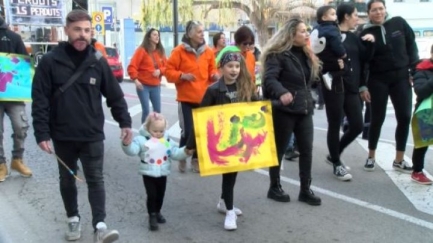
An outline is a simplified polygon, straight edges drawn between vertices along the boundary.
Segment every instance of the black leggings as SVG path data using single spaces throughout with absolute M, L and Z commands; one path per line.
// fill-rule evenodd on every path
M 222 175 L 222 192 L 221 199 L 225 199 L 224 200 L 227 210 L 232 210 L 233 208 L 234 194 L 234 187 L 236 182 L 237 172 L 232 172 L 234 173 L 227 173 Z
M 300 152 L 299 163 L 299 175 L 301 179 L 311 179 L 312 157 L 313 140 L 314 132 L 313 119 L 311 114 L 306 115 L 294 114 L 282 111 L 277 108 L 273 108 L 273 122 L 277 155 L 279 166 L 269 167 L 269 173 L 271 184 L 272 186 L 279 181 L 281 163 L 283 155 L 286 150 L 290 137 L 293 134 L 296 138 L 299 154 Z
M 193 121 L 192 110 L 199 107 L 199 104 L 188 103 L 186 102 L 181 102 L 180 104 L 181 108 L 180 112 L 182 116 L 181 118 L 183 122 L 182 126 L 181 127 L 182 130 L 180 139 L 179 143 L 179 147 L 183 147 L 187 144 L 188 140 L 191 135 L 193 131 Z M 195 152 L 192 157 L 193 158 L 197 158 L 197 153 Z
M 359 94 L 355 93 L 351 93 L 343 91 L 344 89 L 342 81 L 333 81 L 332 90 L 322 89 L 324 98 L 328 124 L 327 143 L 330 156 L 334 164 L 340 164 L 340 156 L 343 151 L 350 143 L 354 141 L 359 134 L 363 132 L 362 103 Z M 340 129 L 341 121 L 343 118 L 346 114 L 348 124 L 348 128 L 340 140 Z
M 412 108 L 412 89 L 409 80 L 409 71 L 403 69 L 403 70 L 389 72 L 379 75 L 371 74 L 370 79 L 368 82 L 368 87 L 371 97 L 371 119 L 369 131 L 369 150 L 376 150 L 381 131 L 381 128 L 385 119 L 388 100 L 388 96 L 390 96 L 395 112 L 397 123 L 395 134 L 396 148 L 397 151 L 405 151 L 409 130 Z
M 415 148 L 414 148 L 412 157 L 413 167 L 413 171 L 415 172 L 419 172 L 423 171 L 424 167 L 424 163 L 426 152 L 427 154 L 428 147 L 427 145 L 427 147 Z
M 152 213 L 159 213 L 162 207 L 164 199 L 164 197 L 166 189 L 167 177 L 163 176 L 164 177 L 152 177 L 144 175 L 143 176 L 143 180 L 147 195 L 147 209 L 149 214 Z

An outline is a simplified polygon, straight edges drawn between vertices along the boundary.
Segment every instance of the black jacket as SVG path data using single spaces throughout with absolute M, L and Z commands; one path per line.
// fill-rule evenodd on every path
M 361 41 L 360 37 L 350 31 L 346 32 L 341 33 L 346 36 L 343 43 L 345 49 L 348 56 L 342 60 L 344 60 L 344 69 L 342 73 L 337 60 L 333 59 L 322 59 L 323 64 L 322 69 L 322 73 L 330 72 L 334 74 L 335 73 L 339 73 L 339 76 L 332 76 L 337 79 L 342 79 L 344 83 L 344 90 L 353 93 L 358 93 L 360 87 L 366 85 L 366 77 L 364 68 L 367 61 L 371 59 L 372 52 L 374 49 L 373 43 L 366 41 Z
M 373 75 L 403 69 L 414 69 L 419 60 L 418 51 L 413 30 L 403 18 L 399 17 L 394 17 L 387 20 L 381 25 L 376 25 L 368 24 L 364 25 L 364 29 L 361 33 L 361 36 L 368 34 L 374 35 L 375 39 L 373 56 L 369 63 L 370 74 Z
M 331 56 L 336 59 L 338 59 L 342 57 L 346 54 L 346 51 L 342 43 L 342 36 L 341 36 L 339 28 L 336 22 L 332 21 L 322 21 L 317 27 L 319 39 L 323 37 L 326 39 L 326 44 L 324 50 L 320 53 L 318 53 L 319 58 L 323 58 L 320 56 Z
M 433 60 L 424 60 L 417 65 L 415 74 L 413 78 L 413 84 L 414 90 L 417 96 L 417 99 L 415 108 L 417 108 L 423 100 L 427 98 L 433 94 Z
M 263 78 L 263 95 L 265 99 L 269 99 L 280 104 L 275 106 L 276 108 L 288 113 L 301 114 L 313 114 L 313 99 L 311 95 L 311 85 L 312 81 L 311 78 L 306 78 L 301 62 L 291 51 L 284 51 L 284 52 L 268 56 L 265 62 L 265 68 Z M 280 96 L 288 92 L 291 92 L 294 98 L 290 105 L 284 106 L 279 102 Z M 311 62 L 308 63 L 308 68 L 311 68 Z
M 204 107 L 216 105 L 220 105 L 233 103 L 230 98 L 226 95 L 228 93 L 228 89 L 222 77 L 220 80 L 214 83 L 208 87 L 203 98 L 201 104 L 200 102 L 200 107 Z M 196 148 L 196 144 L 194 128 L 193 128 L 190 136 L 188 139 L 186 147 L 189 149 L 194 149 Z M 258 97 L 254 94 L 251 99 L 253 101 L 258 101 Z
M 102 58 L 97 60 L 95 56 L 96 49 L 90 48 L 86 59 L 80 65 L 93 65 L 86 70 L 77 81 L 73 84 L 62 94 L 57 99 L 53 99 L 54 92 L 66 82 L 74 73 L 77 69 L 69 57 L 66 53 L 65 49 L 68 43 L 62 42 L 52 51 L 44 55 L 36 70 L 33 81 L 32 92 L 32 111 L 34 131 L 37 143 L 51 139 L 65 141 L 99 141 L 105 138 L 103 129 L 104 123 L 104 115 L 102 105 L 102 95 L 107 98 L 107 106 L 111 108 L 112 115 L 119 124 L 121 128 L 131 127 L 131 118 L 128 112 L 128 108 L 122 91 L 118 83 L 114 77 L 106 59 Z
M 24 44 L 22 40 L 20 35 L 8 29 L 8 27 L 6 23 L 2 23 L 4 24 L 0 26 L 0 52 L 17 54 L 28 55 Z

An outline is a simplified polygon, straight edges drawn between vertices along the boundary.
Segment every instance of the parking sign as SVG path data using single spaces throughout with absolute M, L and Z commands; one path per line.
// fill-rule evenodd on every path
M 107 24 L 112 24 L 113 22 L 112 7 L 110 7 L 104 6 L 103 8 L 102 6 L 102 11 L 104 14 L 105 20 L 104 18 L 104 23 Z

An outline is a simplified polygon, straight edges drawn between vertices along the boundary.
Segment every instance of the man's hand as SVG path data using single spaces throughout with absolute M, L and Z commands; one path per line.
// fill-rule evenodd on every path
M 285 106 L 289 104 L 293 101 L 293 97 L 291 93 L 289 92 L 286 93 L 280 96 L 280 100 L 283 105 Z
M 365 90 L 361 92 L 360 95 L 363 101 L 367 102 L 368 103 L 372 102 L 371 101 L 371 97 L 370 94 L 368 90 Z
M 50 154 L 54 153 L 53 152 L 51 148 L 50 142 L 49 140 L 47 141 L 43 141 L 38 144 L 39 147 L 44 151 Z
M 360 38 L 364 41 L 375 42 L 375 37 L 371 34 L 367 34 L 363 36 Z
M 122 142 L 125 146 L 129 145 L 132 141 L 132 138 L 133 136 L 131 128 L 122 128 L 121 130 L 121 134 L 120 138 L 122 141 Z

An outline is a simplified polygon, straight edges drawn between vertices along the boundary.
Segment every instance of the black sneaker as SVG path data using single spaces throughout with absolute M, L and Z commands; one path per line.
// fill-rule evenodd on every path
M 290 149 L 286 150 L 286 151 L 284 155 L 284 158 L 287 160 L 292 160 L 298 158 L 300 154 L 296 151 L 293 149 Z
M 334 164 L 330 156 L 328 155 L 325 160 L 325 162 L 329 164 L 330 165 L 334 165 Z M 344 167 L 347 171 L 350 171 L 351 169 L 350 167 L 346 165 L 343 161 L 340 160 L 340 165 Z
M 165 218 L 161 213 L 157 213 L 156 218 L 157 216 L 157 222 L 161 224 L 162 224 L 166 223 L 166 219 Z
M 342 181 L 348 181 L 352 179 L 352 175 L 349 173 L 347 171 L 342 165 L 337 165 L 339 166 L 334 166 L 334 168 L 333 173 L 336 178 Z
M 364 166 L 364 170 L 372 172 L 370 171 L 374 171 L 375 167 L 375 159 L 371 158 L 368 158 L 366 161 L 365 165 Z
M 399 171 L 403 173 L 406 173 L 411 174 L 413 172 L 413 168 L 412 167 L 409 163 L 404 160 L 400 162 L 393 161 L 393 167 L 394 169 Z
M 156 213 L 153 213 L 149 214 L 149 228 L 151 231 L 155 231 L 159 229 L 157 215 Z

